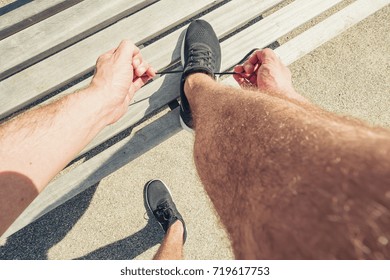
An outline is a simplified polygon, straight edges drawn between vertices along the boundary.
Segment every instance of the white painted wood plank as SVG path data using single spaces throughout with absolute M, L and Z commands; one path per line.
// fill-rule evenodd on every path
M 277 52 L 285 64 L 290 64 L 307 54 L 324 43 L 328 41 L 377 11 L 390 4 L 390 0 L 358 0 L 333 16 L 331 16 L 302 34 L 299 36 L 290 40 L 277 49 Z
M 0 17 L 0 32 L 16 24 L 21 21 L 25 20 L 50 8 L 58 4 L 67 1 L 65 0 L 53 0 L 49 1 L 45 0 L 35 0 L 24 5 L 20 7 L 1 16 Z
M 141 44 L 146 41 L 176 25 L 220 1 L 206 0 L 193 1 L 190 6 L 183 1 L 171 0 L 165 0 L 156 3 L 129 17 L 93 35 L 78 43 L 0 82 L 0 119 L 19 109 L 25 105 L 64 85 L 72 80 L 85 74 L 92 70 L 98 56 L 104 52 L 118 45 L 121 40 L 125 38 L 132 38 L 133 42 L 137 44 Z M 169 12 L 175 10 L 174 14 Z
M 3 238 L 9 236 L 57 206 L 63 203 L 95 183 L 99 181 L 101 176 L 107 175 L 125 164 L 126 157 L 134 157 L 133 152 L 137 152 L 137 146 L 132 147 L 128 146 L 130 152 L 124 157 L 112 157 L 112 155 L 119 155 L 130 139 L 125 139 L 106 150 L 92 159 L 98 164 L 95 166 L 86 166 L 87 162 L 76 168 L 65 176 L 51 183 L 49 187 L 53 188 L 53 192 L 44 196 L 33 202 L 2 237 Z M 275 50 L 286 64 L 292 63 L 297 59 L 311 51 L 322 44 L 323 42 L 331 39 L 352 26 L 390 3 L 390 0 L 375 0 L 373 5 L 369 5 L 373 0 L 357 0 L 357 1 L 308 30 L 286 43 L 288 47 L 281 46 Z M 165 133 L 164 120 L 151 130 L 156 130 L 157 135 L 159 135 L 161 125 L 161 133 Z M 168 129 L 168 134 L 178 129 L 178 123 L 174 124 Z M 118 165 L 113 170 L 109 170 L 109 166 L 108 161 Z M 306 48 L 309 38 L 317 38 Z M 232 78 L 224 80 L 224 83 L 230 83 Z M 256 44 L 256 38 L 252 38 L 251 43 Z M 92 180 L 94 172 L 99 175 Z M 301 48 L 305 48 L 305 52 L 298 52 Z M 173 112 L 174 116 L 177 120 L 177 112 Z M 171 90 L 176 91 L 173 88 L 174 84 L 171 84 Z M 70 188 L 62 192 L 63 187 Z M 292 49 L 294 54 L 290 55 Z M 319 35 L 318 32 L 324 32 Z M 87 176 L 83 175 L 88 172 Z
M 233 67 L 237 61 L 238 61 L 253 48 L 262 48 L 272 43 L 282 36 L 293 30 L 308 21 L 341 2 L 343 0 L 296 0 L 273 14 L 265 18 L 261 21 L 244 30 L 235 36 L 226 40 L 220 45 L 224 47 L 222 54 L 222 68 L 227 69 Z
M 85 0 L 80 3 L 71 7 L 13 35 L 0 41 L 0 49 L 4 58 L 0 66 L 0 80 L 60 50 L 101 29 L 129 14 L 139 9 L 156 1 L 157 0 L 135 0 L 131 1 L 125 0 L 108 1 L 104 0 Z

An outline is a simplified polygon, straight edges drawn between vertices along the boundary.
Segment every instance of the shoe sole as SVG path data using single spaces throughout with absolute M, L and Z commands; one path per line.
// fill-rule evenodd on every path
M 185 40 L 187 32 L 187 28 L 186 30 L 183 37 L 181 48 L 181 63 L 184 70 L 185 61 L 184 60 L 184 50 Z M 189 132 L 194 134 L 194 130 L 188 126 L 186 125 L 181 116 L 181 114 L 179 114 L 179 118 L 181 126 L 185 131 Z
M 184 51 L 185 39 L 187 31 L 187 28 L 184 34 L 182 43 L 181 48 L 181 64 L 184 70 L 185 61 L 184 60 Z M 193 129 L 186 125 L 181 116 L 180 114 L 179 117 L 179 118 L 181 126 L 184 130 L 193 134 L 195 133 L 194 129 Z M 215 81 L 217 81 L 218 83 L 219 77 L 215 77 Z

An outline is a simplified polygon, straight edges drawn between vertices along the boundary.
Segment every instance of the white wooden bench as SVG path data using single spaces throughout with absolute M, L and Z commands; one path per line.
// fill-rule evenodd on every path
M 298 0 L 294 1 L 272 0 L 242 0 L 222 1 L 200 0 L 195 1 L 163 0 L 118 0 L 114 1 L 96 0 L 49 1 L 36 0 L 0 16 L 0 118 L 2 122 L 18 114 L 24 110 L 52 100 L 88 85 L 97 57 L 102 53 L 116 46 L 123 38 L 129 38 L 142 49 L 142 53 L 146 60 L 158 70 L 178 67 L 181 34 L 192 19 L 200 17 L 210 22 L 221 40 L 222 54 L 222 70 L 228 70 L 244 57 L 252 48 L 263 48 L 343 1 L 339 0 Z M 160 117 L 158 129 L 142 129 L 142 136 L 128 141 L 120 141 L 99 153 L 53 181 L 22 214 L 2 237 L 7 237 L 99 181 L 133 159 L 147 147 L 154 143 L 156 137 L 169 137 L 173 131 L 180 129 L 178 122 L 168 121 L 178 115 L 176 110 Z M 275 49 L 283 61 L 288 65 L 383 7 L 389 4 L 390 0 L 357 0 Z M 165 75 L 148 84 L 139 91 L 125 116 L 115 124 L 103 130 L 81 153 L 80 157 L 165 107 L 179 96 L 179 75 Z M 230 76 L 221 82 L 233 83 Z M 272 8 L 281 4 L 285 5 L 277 10 Z M 259 20 L 267 12 L 267 16 Z

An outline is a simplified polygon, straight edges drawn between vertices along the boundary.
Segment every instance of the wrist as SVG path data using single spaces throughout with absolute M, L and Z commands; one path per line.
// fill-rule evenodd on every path
M 92 85 L 85 89 L 87 97 L 90 101 L 90 105 L 89 106 L 93 105 L 95 106 L 94 110 L 96 115 L 105 127 L 106 126 L 114 123 L 118 120 L 124 115 L 128 108 L 130 101 L 128 96 L 127 91 L 121 92 L 116 89 L 109 89 L 97 87 Z
M 89 86 L 89 87 L 75 93 L 74 95 L 74 99 L 78 106 L 81 114 L 85 115 L 85 121 L 93 123 L 95 128 L 100 130 L 109 124 L 110 124 L 109 119 L 110 114 L 103 97 L 103 95 L 98 88 L 93 87 Z

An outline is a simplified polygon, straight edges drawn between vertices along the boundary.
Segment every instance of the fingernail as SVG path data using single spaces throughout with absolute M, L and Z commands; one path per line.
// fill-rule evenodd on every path
M 138 72 L 141 76 L 146 70 L 144 66 L 139 66 L 141 67 L 137 68 L 137 74 Z
M 140 60 L 137 58 L 133 60 L 133 66 L 136 67 L 140 64 Z
M 244 68 L 245 72 L 247 72 L 251 70 L 252 68 L 252 66 L 247 64 L 243 66 L 245 67 Z

